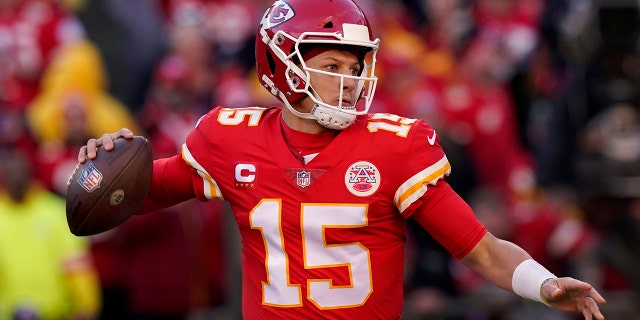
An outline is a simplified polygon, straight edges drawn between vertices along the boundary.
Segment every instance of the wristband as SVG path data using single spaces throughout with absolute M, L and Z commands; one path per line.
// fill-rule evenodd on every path
M 543 283 L 547 280 L 557 278 L 554 274 L 549 271 L 537 262 L 532 259 L 527 259 L 518 265 L 513 273 L 512 282 L 512 286 L 514 293 L 524 298 L 543 303 L 551 307 L 550 303 L 543 298 L 541 290 Z

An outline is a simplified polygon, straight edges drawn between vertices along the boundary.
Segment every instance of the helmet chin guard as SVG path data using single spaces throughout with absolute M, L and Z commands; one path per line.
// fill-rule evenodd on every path
M 344 129 L 349 126 L 355 121 L 356 115 L 354 112 L 356 107 L 345 107 L 338 109 L 316 104 L 312 109 L 311 113 L 317 121 L 319 123 L 323 126 L 330 129 L 336 130 L 340 130 Z M 346 112 L 341 110 L 342 109 L 349 110 L 352 112 Z
M 339 109 L 316 103 L 308 114 L 297 110 L 284 98 L 282 92 L 276 93 L 281 97 L 284 104 L 287 109 L 296 116 L 300 118 L 315 120 L 324 127 L 334 130 L 341 130 L 351 125 L 356 119 L 357 115 L 355 106 L 342 107 Z

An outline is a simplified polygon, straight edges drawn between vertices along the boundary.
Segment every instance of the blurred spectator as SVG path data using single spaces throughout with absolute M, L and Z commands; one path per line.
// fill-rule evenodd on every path
M 537 28 L 539 20 L 543 13 L 545 4 L 543 0 L 477 0 L 473 2 L 473 15 L 477 31 L 477 36 L 496 43 L 496 46 L 502 47 L 505 53 L 503 63 L 508 66 L 511 67 L 525 61 L 534 50 L 538 43 L 539 35 Z
M 472 161 L 479 185 L 497 188 L 507 194 L 531 187 L 534 170 L 531 154 L 521 143 L 517 137 L 518 127 L 516 120 L 512 97 L 507 88 L 503 60 L 504 52 L 483 38 L 474 38 L 456 67 L 457 73 L 445 85 L 442 101 L 442 112 L 445 124 L 452 139 L 466 149 Z
M 226 296 L 229 282 L 227 264 L 225 260 L 222 243 L 225 207 L 220 203 L 203 204 L 196 201 L 170 208 L 149 216 L 136 216 L 114 230 L 93 237 L 92 251 L 103 286 L 105 301 L 99 319 L 147 320 L 156 319 L 187 319 L 198 314 L 209 314 L 217 310 L 221 315 L 225 312 L 232 312 L 223 309 L 230 298 Z
M 203 20 L 185 22 L 176 17 L 167 24 L 169 38 L 168 51 L 155 66 L 151 89 L 145 96 L 145 105 L 149 104 L 149 93 L 153 99 L 158 90 L 171 89 L 175 91 L 173 97 L 177 97 L 180 92 L 183 98 L 188 97 L 189 101 L 182 101 L 186 105 L 180 107 L 187 109 L 195 108 L 199 112 L 203 113 L 210 108 L 215 83 L 219 77 L 215 57 L 216 52 L 210 41 L 206 38 L 203 29 Z M 198 14 L 203 14 L 203 7 L 197 7 L 192 10 L 199 9 Z
M 150 0 L 131 1 L 127 0 L 85 0 L 86 4 L 77 14 L 87 31 L 87 36 L 99 49 L 103 57 L 110 85 L 106 90 L 133 112 L 138 111 L 143 105 L 146 93 L 149 87 L 154 66 L 166 50 L 167 40 L 162 1 Z
M 518 0 L 514 1 L 496 0 L 479 0 L 473 2 L 473 14 L 476 26 L 476 36 L 483 39 L 499 49 L 502 66 L 503 79 L 512 96 L 516 138 L 521 143 L 528 146 L 530 144 L 527 130 L 531 109 L 530 99 L 526 81 L 529 72 L 536 72 L 531 65 L 542 41 L 538 26 L 546 5 L 545 0 Z
M 158 154 L 165 154 L 175 151 L 176 146 L 180 145 L 187 132 L 205 111 L 206 106 L 198 98 L 189 83 L 189 77 L 191 73 L 191 68 L 180 56 L 168 56 L 161 61 L 157 67 L 153 83 L 148 94 L 145 105 L 137 115 L 142 127 L 145 132 L 155 134 L 151 138 L 154 144 L 154 151 Z
M 407 252 L 406 259 L 405 292 L 406 298 L 403 319 L 429 319 L 447 315 L 451 316 L 456 313 L 451 312 L 450 307 L 461 294 L 457 287 L 451 268 L 452 259 L 446 250 L 432 237 L 422 229 L 416 221 L 409 219 L 408 224 L 409 235 L 406 248 Z
M 0 178 L 2 187 L 0 194 L 0 319 L 62 319 L 85 320 L 94 319 L 100 306 L 99 285 L 88 250 L 86 239 L 75 237 L 69 231 L 66 223 L 64 199 L 45 190 L 32 177 L 31 161 L 19 152 L 3 150 L 0 154 Z
M 255 106 L 255 101 L 252 86 L 258 84 L 257 79 L 249 78 L 249 72 L 254 66 L 254 23 L 259 17 L 259 13 L 254 8 L 256 3 L 249 1 L 234 1 L 218 0 L 212 1 L 190 0 L 177 0 L 169 2 L 168 17 L 169 50 L 167 55 L 181 60 L 186 66 L 189 74 L 182 80 L 183 85 L 188 86 L 198 101 L 204 105 L 204 110 L 208 110 L 213 105 L 228 104 L 235 107 Z M 262 94 L 265 90 L 260 88 L 257 94 Z
M 263 8 L 266 6 L 256 6 L 256 1 L 252 0 L 228 1 L 230 0 L 215 0 L 213 1 L 204 1 L 205 5 L 205 14 L 203 24 L 203 34 L 213 45 L 216 51 L 215 62 L 222 68 L 235 65 L 240 65 L 247 70 L 253 67 L 255 59 L 254 54 L 255 22 L 259 19 L 261 14 L 256 8 Z
M 38 156 L 39 163 L 37 177 L 43 181 L 47 187 L 62 195 L 66 192 L 66 180 L 75 166 L 78 145 L 84 144 L 88 138 L 96 136 L 101 132 L 114 131 L 123 126 L 132 128 L 139 133 L 139 125 L 130 110 L 106 91 L 107 79 L 103 67 L 100 52 L 90 41 L 80 41 L 61 47 L 42 76 L 42 88 L 26 109 L 26 115 L 29 128 L 39 145 Z
M 540 113 L 544 113 L 544 121 L 540 123 L 540 140 L 535 144 L 541 180 L 545 185 L 558 184 L 575 184 L 575 163 L 579 142 L 578 133 L 583 130 L 588 122 L 603 110 L 616 103 L 629 103 L 637 105 L 639 94 L 638 81 L 640 77 L 638 70 L 638 39 L 640 32 L 640 17 L 637 2 L 632 0 L 610 1 L 548 1 L 548 6 L 541 22 L 541 31 L 544 37 L 548 64 L 551 68 L 546 74 L 552 76 L 547 84 L 556 82 L 555 90 L 546 101 L 546 108 L 541 108 Z
M 603 257 L 610 268 L 609 284 L 604 284 L 612 290 L 629 290 L 640 291 L 640 274 L 635 266 L 640 262 L 640 220 L 638 216 L 638 200 L 640 196 L 640 112 L 637 107 L 622 103 L 613 105 L 594 117 L 580 134 L 580 152 L 577 157 L 576 172 L 589 220 L 603 234 L 607 245 L 612 249 L 603 252 Z
M 84 37 L 83 27 L 75 17 L 62 10 L 57 1 L 45 0 L 2 0 L 0 4 L 0 106 L 6 108 L 23 109 L 37 93 L 39 88 L 41 74 L 51 60 L 56 51 L 61 45 L 71 43 Z
M 5 108 L 0 107 L 0 148 L 15 149 L 23 150 L 24 151 L 31 155 L 35 154 L 35 151 L 38 147 L 37 143 L 33 138 L 26 123 L 26 120 L 22 111 Z

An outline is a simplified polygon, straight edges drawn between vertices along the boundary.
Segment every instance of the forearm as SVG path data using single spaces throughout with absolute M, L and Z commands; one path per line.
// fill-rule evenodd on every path
M 514 272 L 518 265 L 531 257 L 527 252 L 518 246 L 508 241 L 502 240 L 497 238 L 490 233 L 487 233 L 474 248 L 471 252 L 464 257 L 460 259 L 461 262 L 494 284 L 502 288 L 513 292 L 512 281 Z

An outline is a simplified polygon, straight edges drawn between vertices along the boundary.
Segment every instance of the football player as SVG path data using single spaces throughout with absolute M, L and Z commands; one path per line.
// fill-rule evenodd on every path
M 176 156 L 154 161 L 151 190 L 139 214 L 146 213 L 196 197 L 202 200 L 222 198 L 231 204 L 242 238 L 242 288 L 243 318 L 251 319 L 400 319 L 403 303 L 403 271 L 406 219 L 414 218 L 457 259 L 498 286 L 522 296 L 562 310 L 582 312 L 585 319 L 605 319 L 598 307 L 606 301 L 590 284 L 568 277 L 557 277 L 535 261 L 520 247 L 495 237 L 477 220 L 469 206 L 445 181 L 451 169 L 436 132 L 425 121 L 389 114 L 368 113 L 378 81 L 374 73 L 379 40 L 373 39 L 370 25 L 362 10 L 351 0 L 276 0 L 262 17 L 256 37 L 256 62 L 260 84 L 283 103 L 283 107 L 215 108 L 201 118 Z M 79 162 L 95 158 L 98 145 L 112 151 L 114 139 L 134 136 L 129 129 L 89 140 L 79 152 Z

